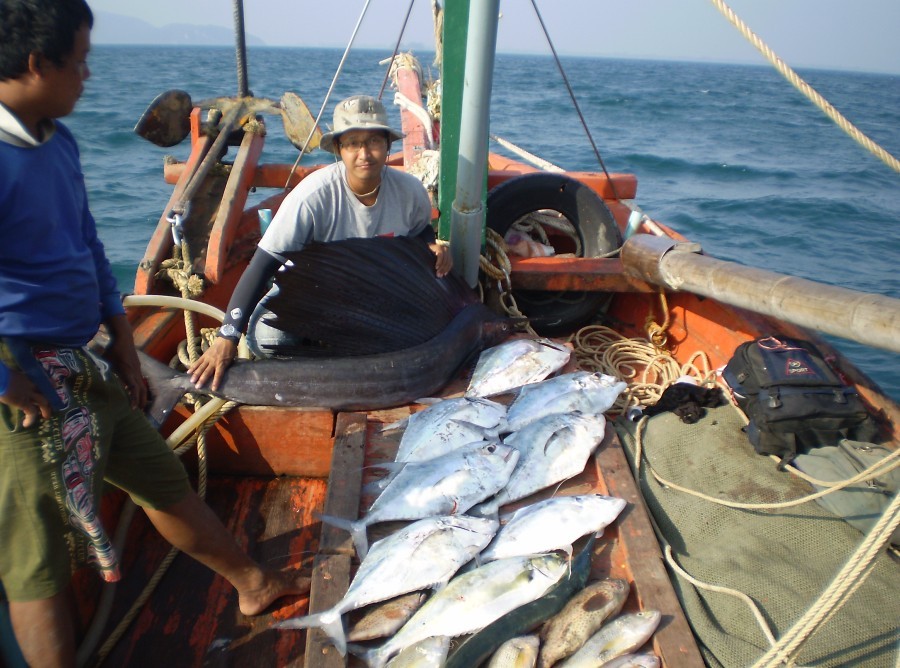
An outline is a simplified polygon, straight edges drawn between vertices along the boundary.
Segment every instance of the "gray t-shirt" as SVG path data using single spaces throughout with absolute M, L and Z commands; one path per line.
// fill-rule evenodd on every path
M 384 168 L 381 184 L 375 204 L 369 207 L 359 201 L 347 184 L 345 166 L 341 161 L 312 173 L 306 178 L 285 198 L 258 246 L 278 258 L 283 252 L 300 250 L 311 241 L 327 242 L 353 238 L 366 238 L 378 236 L 416 236 L 430 224 L 432 207 L 426 190 L 420 181 L 413 176 L 389 167 Z

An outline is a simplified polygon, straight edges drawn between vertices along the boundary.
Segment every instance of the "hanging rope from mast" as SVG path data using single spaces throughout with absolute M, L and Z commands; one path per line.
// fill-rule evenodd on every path
M 880 159 L 888 166 L 896 172 L 900 172 L 900 161 L 863 133 L 857 128 L 805 81 L 764 43 L 734 12 L 723 0 L 711 0 L 712 3 L 741 34 L 799 91 L 821 110 L 846 133 L 864 148 Z

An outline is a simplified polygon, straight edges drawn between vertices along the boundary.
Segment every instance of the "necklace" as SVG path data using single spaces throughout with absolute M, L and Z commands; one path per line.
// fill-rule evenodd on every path
M 364 198 L 369 197 L 376 194 L 380 188 L 380 182 L 373 190 L 367 193 L 363 194 L 356 193 L 351 186 L 351 192 L 359 198 Z

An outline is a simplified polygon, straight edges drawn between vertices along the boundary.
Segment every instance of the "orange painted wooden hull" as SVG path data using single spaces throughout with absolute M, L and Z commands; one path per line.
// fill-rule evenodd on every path
M 386 411 L 335 414 L 327 410 L 242 407 L 227 414 L 209 433 L 205 457 L 211 477 L 209 501 L 253 557 L 273 565 L 304 563 L 315 568 L 312 598 L 282 601 L 271 613 L 250 619 L 239 614 L 232 591 L 223 581 L 181 555 L 148 605 L 110 655 L 108 665 L 164 665 L 195 666 L 224 663 L 245 666 L 334 666 L 346 664 L 318 632 L 277 631 L 270 628 L 275 621 L 333 604 L 347 586 L 355 563 L 348 535 L 321 525 L 314 513 L 322 511 L 347 515 L 364 511 L 371 499 L 363 498 L 360 485 L 374 474 L 363 466 L 391 459 L 398 441 L 379 429 L 423 407 L 408 406 Z M 625 497 L 630 506 L 595 549 L 594 576 L 624 577 L 634 584 L 628 609 L 658 608 L 666 612 L 666 621 L 654 637 L 653 648 L 668 668 L 704 665 L 665 570 L 651 524 L 618 440 L 611 433 L 581 476 L 567 483 L 559 493 L 595 492 Z M 194 271 L 203 274 L 207 286 L 202 300 L 223 310 L 259 239 L 258 208 L 277 208 L 285 194 L 277 192 L 257 206 L 245 207 L 249 188 L 282 188 L 291 172 L 288 165 L 259 165 L 263 137 L 247 134 L 229 171 L 209 177 L 209 207 L 197 202 L 185 233 L 192 251 Z M 608 312 L 626 336 L 645 336 L 644 323 L 650 313 L 660 321 L 658 288 L 623 275 L 620 260 L 542 258 L 513 261 L 512 285 L 529 289 L 597 291 L 616 293 Z M 738 344 L 774 328 L 794 334 L 793 329 L 692 294 L 669 294 L 668 348 L 683 364 L 695 350 L 704 350 L 714 367 L 725 364 Z M 209 141 L 200 133 L 200 114 L 193 114 L 193 153 L 184 165 L 167 165 L 165 178 L 176 185 L 136 275 L 135 294 L 176 294 L 171 284 L 158 278 L 160 263 L 172 255 L 171 229 L 166 214 L 177 202 Z M 145 522 L 136 522 L 129 535 L 127 581 L 111 615 L 115 622 L 168 549 Z M 182 315 L 143 307 L 128 310 L 138 345 L 161 360 L 169 360 L 185 333 Z M 874 384 L 837 356 L 889 430 L 898 423 L 897 407 L 880 394 Z M 613 198 L 613 188 L 604 174 L 572 173 L 602 196 L 623 229 L 630 209 Z M 534 169 L 492 154 L 489 186 Z M 97 586 L 88 574 L 78 576 L 85 616 L 96 607 Z M 635 198 L 637 185 L 634 175 L 616 174 L 611 176 L 618 197 Z M 167 434 L 191 414 L 191 408 L 180 407 L 165 426 Z M 447 396 L 464 388 L 462 376 L 444 390 Z M 292 184 L 315 170 L 302 167 L 292 178 Z M 108 513 L 112 522 L 119 499 L 113 496 Z M 216 326 L 214 320 L 199 317 L 198 326 Z M 190 469 L 197 467 L 197 457 L 188 458 Z M 396 155 L 391 164 L 403 164 Z

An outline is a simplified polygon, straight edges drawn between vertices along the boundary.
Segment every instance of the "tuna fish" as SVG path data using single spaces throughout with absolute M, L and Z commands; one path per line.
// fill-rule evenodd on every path
M 601 416 L 585 416 L 578 413 L 549 415 L 504 438 L 504 444 L 513 446 L 521 453 L 517 467 L 505 487 L 493 498 L 473 509 L 472 513 L 483 516 L 496 515 L 502 505 L 520 499 L 579 474 L 583 470 L 590 455 L 602 440 L 605 430 L 605 418 Z
M 651 610 L 642 612 L 622 615 L 605 625 L 587 641 L 581 649 L 561 664 L 558 668 L 598 668 L 605 665 L 609 662 L 642 646 L 653 634 L 660 622 L 661 616 L 659 611 Z
M 598 532 L 615 520 L 626 504 L 624 500 L 597 494 L 555 497 L 535 503 L 517 510 L 479 557 L 484 562 L 507 557 L 542 553 L 562 548 L 571 556 L 572 545 L 577 539 L 585 535 Z
M 508 431 L 505 406 L 487 399 L 462 397 L 440 401 L 409 417 L 394 461 L 403 462 L 427 460 L 471 442 L 496 439 L 503 433 Z
M 559 613 L 544 624 L 540 634 L 542 642 L 538 666 L 542 668 L 548 668 L 579 650 L 593 634 L 597 632 L 607 620 L 619 614 L 628 596 L 630 588 L 627 582 L 621 579 L 605 579 L 590 584 L 570 599 Z
M 415 520 L 434 516 L 463 514 L 474 505 L 496 493 L 506 484 L 519 459 L 519 451 L 501 443 L 491 443 L 485 446 L 460 448 L 430 460 L 405 464 L 374 502 L 364 517 L 354 521 L 326 515 L 319 516 L 322 520 L 350 532 L 360 559 L 364 558 L 368 550 L 367 527 L 380 522 L 398 520 Z
M 542 381 L 564 366 L 570 359 L 571 351 L 568 347 L 545 338 L 539 339 L 520 339 L 511 340 L 483 351 L 480 355 L 465 395 L 469 397 L 485 397 L 505 393 L 525 385 Z
M 279 622 L 278 628 L 299 628 L 320 627 L 331 639 L 342 655 L 346 653 L 346 641 L 341 615 L 351 610 L 373 602 L 383 601 L 408 592 L 446 584 L 459 568 L 476 554 L 490 541 L 497 529 L 496 521 L 460 516 L 422 519 L 375 543 L 360 565 L 355 577 L 343 599 L 330 610 L 303 617 Z
M 606 374 L 578 371 L 573 373 L 565 374 L 523 387 L 509 408 L 507 417 L 510 431 L 518 431 L 528 424 L 549 414 L 579 412 L 590 415 L 596 415 L 604 413 L 611 408 L 619 395 L 627 387 L 626 383 Z
M 486 668 L 534 668 L 537 659 L 539 647 L 539 640 L 536 635 L 514 637 L 502 644 L 492 657 Z
M 399 632 L 380 647 L 358 653 L 371 668 L 381 668 L 395 654 L 425 638 L 438 635 L 453 637 L 477 631 L 511 611 L 540 597 L 567 573 L 567 562 L 556 554 L 532 557 L 519 557 L 491 562 L 452 579 L 447 586 L 433 595 Z

